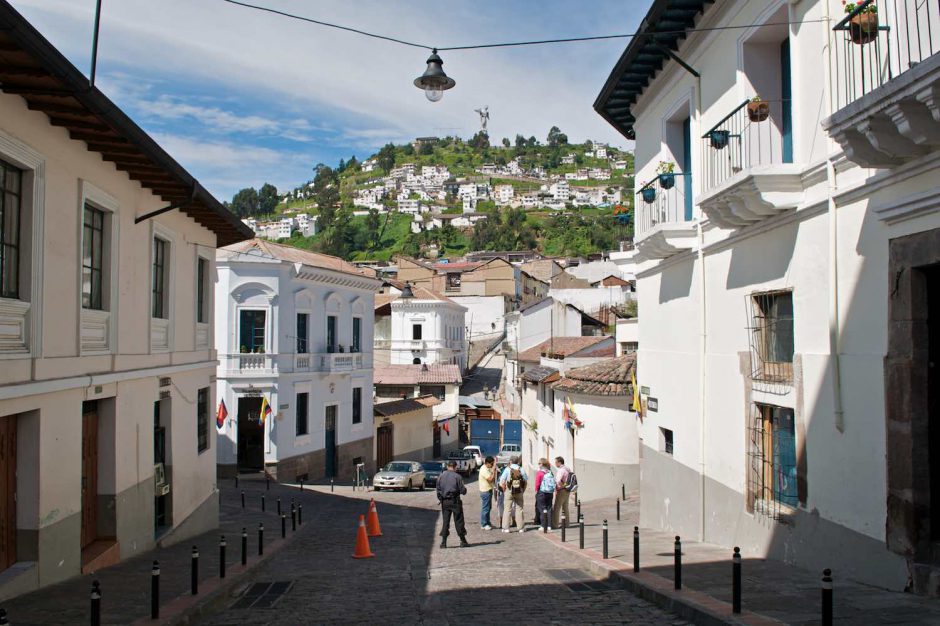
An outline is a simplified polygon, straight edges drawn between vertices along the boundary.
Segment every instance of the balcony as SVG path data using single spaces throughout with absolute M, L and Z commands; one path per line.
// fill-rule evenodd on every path
M 936 150 L 940 143 L 940 52 L 940 0 L 864 0 L 832 28 L 833 70 L 830 77 L 834 112 L 823 124 L 834 140 L 838 142 L 850 160 L 863 167 L 880 168 L 894 167 Z
M 349 372 L 372 367 L 372 353 L 317 353 L 277 354 L 241 353 L 220 355 L 220 359 L 225 377 L 275 376 L 279 374 L 308 372 L 315 373 L 336 373 Z
M 757 100 L 749 99 L 738 105 L 702 136 L 704 147 L 704 190 L 698 200 L 701 209 L 710 221 L 721 227 L 733 229 L 746 226 L 794 208 L 802 201 L 804 191 L 800 166 L 793 164 L 792 129 L 789 100 Z
M 349 372 L 371 366 L 371 361 L 365 353 L 322 353 L 312 355 L 312 364 L 316 366 L 316 371 L 323 372 L 336 373 Z
M 635 244 L 638 256 L 649 259 L 664 259 L 695 246 L 696 229 L 692 222 L 691 185 L 691 176 L 687 173 L 675 173 L 656 177 L 643 185 L 637 193 L 640 197 L 636 204 L 636 231 Z
M 278 374 L 277 359 L 276 355 L 264 353 L 239 353 L 237 354 L 227 354 L 219 356 L 223 369 L 228 375 L 259 376 L 269 376 Z

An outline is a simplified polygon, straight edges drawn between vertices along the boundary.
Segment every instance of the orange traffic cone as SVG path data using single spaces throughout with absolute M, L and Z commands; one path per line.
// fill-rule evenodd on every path
M 376 556 L 371 551 L 365 525 L 364 516 L 360 515 L 354 554 L 353 553 L 353 558 L 368 558 Z
M 375 502 L 372 498 L 367 515 L 367 529 L 369 537 L 373 537 L 382 536 L 380 525 Z

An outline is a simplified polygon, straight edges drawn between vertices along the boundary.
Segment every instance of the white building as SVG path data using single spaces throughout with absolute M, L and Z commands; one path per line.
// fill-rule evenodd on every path
M 876 586 L 937 594 L 940 583 L 933 548 L 940 495 L 928 478 L 939 474 L 940 456 L 927 417 L 940 385 L 936 336 L 940 331 L 934 307 L 940 288 L 940 198 L 937 193 L 940 133 L 936 94 L 940 88 L 940 38 L 923 38 L 927 28 L 934 33 L 938 2 L 878 3 L 878 19 L 887 29 L 869 33 L 837 26 L 845 12 L 837 0 L 697 3 L 682 27 L 670 20 L 670 30 L 698 29 L 676 39 L 676 54 L 702 74 L 700 82 L 672 59 L 647 67 L 628 60 L 643 57 L 651 38 L 634 38 L 596 105 L 621 133 L 636 141 L 637 188 L 653 178 L 660 160 L 676 163 L 675 182 L 668 190 L 655 183 L 656 199 L 648 204 L 638 198 L 636 231 L 639 326 L 638 381 L 649 392 L 642 426 L 641 524 L 821 571 L 825 567 Z M 654 33 L 666 18 L 652 12 L 642 24 Z M 764 103 L 748 103 L 759 93 Z
M 610 171 L 606 169 L 596 168 L 591 168 L 588 173 L 588 177 L 591 179 L 600 180 L 610 180 Z
M 315 235 L 317 231 L 316 224 L 317 226 L 318 216 L 313 216 L 303 213 L 296 216 L 296 220 L 298 229 L 304 237 L 310 237 Z
M 413 198 L 400 198 L 397 200 L 399 212 L 404 213 L 417 214 L 421 212 L 421 204 L 419 199 Z
M 250 237 L 252 232 L 149 137 L 7 3 L 0 5 L 4 76 L 0 104 L 0 297 L 0 499 L 0 597 L 8 598 L 73 577 L 216 528 L 219 514 L 215 467 L 215 352 L 212 342 L 214 248 Z M 189 199 L 183 209 L 166 210 L 174 198 Z M 28 74 L 10 73 L 12 61 L 28 68 Z M 76 137 L 91 132 L 99 142 L 84 143 Z
M 522 196 L 522 204 L 523 208 L 527 209 L 538 208 L 541 204 L 539 197 L 537 193 L 528 193 Z
M 375 346 L 377 363 L 394 365 L 411 364 L 457 364 L 462 372 L 467 366 L 466 309 L 448 298 L 419 286 L 415 286 L 387 280 L 383 292 L 375 298 Z
M 362 171 L 366 173 L 374 171 L 378 167 L 376 159 L 370 159 L 362 162 Z
M 574 153 L 570 153 L 562 157 L 561 163 L 569 165 L 575 163 L 576 156 Z
M 371 414 L 372 383 L 373 299 L 382 284 L 369 269 L 360 269 L 334 257 L 258 240 L 250 240 L 217 251 L 218 285 L 215 312 L 219 366 L 217 376 L 218 397 L 225 402 L 229 417 L 219 432 L 218 467 L 220 475 L 264 470 L 281 481 L 314 480 L 332 477 L 347 479 L 354 477 L 357 462 L 372 468 L 372 431 Z M 260 419 L 261 402 L 265 398 L 274 412 L 264 423 Z
M 570 187 L 567 180 L 561 180 L 552 184 L 549 189 L 549 192 L 555 200 L 563 203 L 568 201 L 570 197 Z
M 464 196 L 462 199 L 462 209 L 463 213 L 471 213 L 475 212 L 477 204 L 477 199 L 472 196 Z
M 511 202 L 514 196 L 514 189 L 513 185 L 507 184 L 503 184 L 499 185 L 496 185 L 494 189 L 494 198 L 496 203 L 501 205 L 508 204 Z

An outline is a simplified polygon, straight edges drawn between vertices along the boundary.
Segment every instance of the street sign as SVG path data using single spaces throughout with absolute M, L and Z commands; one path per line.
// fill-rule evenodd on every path
M 644 395 L 648 396 L 650 393 L 650 388 L 647 386 L 641 386 L 641 390 L 640 391 L 642 395 Z
M 658 412 L 658 398 L 649 397 L 647 400 L 647 407 L 649 411 L 654 412 Z

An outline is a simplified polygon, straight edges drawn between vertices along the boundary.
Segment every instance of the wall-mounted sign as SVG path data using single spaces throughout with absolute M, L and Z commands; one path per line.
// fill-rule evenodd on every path
M 254 390 L 251 389 L 243 391 L 240 395 L 243 397 L 259 397 L 262 395 L 261 394 L 260 390 Z
M 647 407 L 649 411 L 654 412 L 658 412 L 658 398 L 649 397 L 647 400 Z
M 647 386 L 641 386 L 641 387 L 640 391 L 642 395 L 644 395 L 648 396 L 650 393 L 650 388 Z
M 279 404 L 279 406 L 278 408 L 282 410 L 284 409 L 288 409 L 290 405 L 288 404 L 290 403 L 287 403 L 283 404 Z

